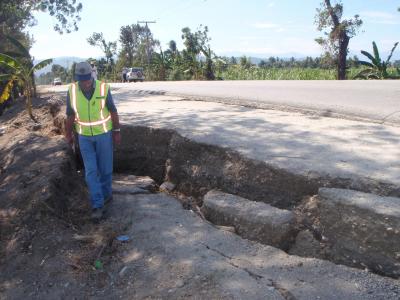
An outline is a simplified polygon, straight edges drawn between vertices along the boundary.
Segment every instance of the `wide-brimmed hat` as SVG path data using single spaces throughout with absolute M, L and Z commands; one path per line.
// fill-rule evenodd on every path
M 77 64 L 76 63 L 75 72 L 75 78 L 77 81 L 81 81 L 90 80 L 92 77 L 92 69 L 91 65 L 87 62 L 81 62 Z

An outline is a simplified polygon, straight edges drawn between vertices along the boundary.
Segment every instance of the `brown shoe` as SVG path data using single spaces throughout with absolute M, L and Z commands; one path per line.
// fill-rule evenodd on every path
M 100 208 L 95 208 L 92 210 L 91 217 L 92 221 L 97 222 L 98 222 L 103 218 L 104 212 L 104 208 L 102 207 Z

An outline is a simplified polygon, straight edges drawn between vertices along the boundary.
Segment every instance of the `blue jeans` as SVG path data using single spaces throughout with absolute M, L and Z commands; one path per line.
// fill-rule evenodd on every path
M 110 131 L 103 134 L 92 136 L 87 136 L 79 135 L 79 145 L 85 168 L 85 178 L 88 186 L 92 208 L 101 208 L 104 204 L 104 200 L 112 195 L 112 183 L 113 161 L 113 147 L 112 132 Z

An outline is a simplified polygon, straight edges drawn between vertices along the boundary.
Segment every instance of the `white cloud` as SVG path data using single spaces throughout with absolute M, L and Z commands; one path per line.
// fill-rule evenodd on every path
M 275 2 L 269 2 L 268 5 L 268 7 L 274 7 L 275 6 Z
M 398 16 L 390 13 L 379 11 L 364 11 L 360 13 L 361 19 L 366 19 L 370 21 L 372 23 L 380 24 L 395 25 L 400 24 L 400 20 Z

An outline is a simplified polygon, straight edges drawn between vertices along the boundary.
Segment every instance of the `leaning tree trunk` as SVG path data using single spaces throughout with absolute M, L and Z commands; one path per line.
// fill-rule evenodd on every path
M 348 36 L 345 31 L 342 31 L 340 35 L 339 44 L 338 62 L 337 71 L 337 79 L 340 80 L 345 80 L 346 78 L 346 62 L 347 58 L 348 46 L 350 38 Z
M 29 116 L 36 124 L 36 120 L 33 114 L 32 109 L 32 86 L 29 84 L 25 86 L 25 93 L 26 109 Z
M 34 97 L 36 98 L 37 96 L 36 82 L 35 81 L 34 73 L 32 72 L 31 78 L 32 82 L 33 96 Z

